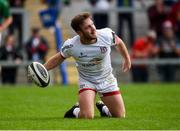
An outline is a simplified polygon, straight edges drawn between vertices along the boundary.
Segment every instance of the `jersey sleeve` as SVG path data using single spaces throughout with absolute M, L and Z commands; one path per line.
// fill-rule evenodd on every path
M 61 48 L 61 52 L 60 50 L 61 55 L 65 58 L 71 57 L 71 49 L 73 46 L 70 41 L 71 40 L 69 40 L 65 41 L 65 42 Z
M 102 33 L 104 37 L 105 41 L 106 41 L 112 46 L 116 45 L 115 41 L 115 37 L 116 35 L 114 31 L 113 31 L 109 28 L 104 28 L 103 30 L 102 28 Z

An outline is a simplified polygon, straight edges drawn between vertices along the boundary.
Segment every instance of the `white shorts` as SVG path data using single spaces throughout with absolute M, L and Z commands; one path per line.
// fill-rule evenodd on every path
M 92 90 L 96 92 L 100 95 L 100 97 L 108 96 L 117 95 L 115 94 L 120 94 L 119 87 L 118 89 L 117 79 L 112 75 L 109 76 L 109 77 L 105 79 L 102 83 L 96 84 L 88 81 L 80 77 L 79 80 L 79 93 L 80 93 L 87 90 Z

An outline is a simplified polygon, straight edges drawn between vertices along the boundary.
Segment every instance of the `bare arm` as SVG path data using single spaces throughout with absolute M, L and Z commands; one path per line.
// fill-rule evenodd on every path
M 0 27 L 0 32 L 1 32 L 7 28 L 12 22 L 13 18 L 12 20 L 12 17 L 8 17 L 2 24 Z
M 44 65 L 47 70 L 50 70 L 54 68 L 63 62 L 65 59 L 61 54 L 59 51 L 58 53 L 51 57 Z
M 123 72 L 124 72 L 128 71 L 131 67 L 131 62 L 129 54 L 127 49 L 123 41 L 117 36 L 116 36 L 115 40 L 116 44 L 116 48 L 118 52 L 122 55 L 123 59 L 123 63 L 122 68 Z

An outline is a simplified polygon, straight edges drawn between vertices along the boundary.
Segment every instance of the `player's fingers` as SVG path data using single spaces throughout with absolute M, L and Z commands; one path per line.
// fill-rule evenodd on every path
M 126 68 L 124 64 L 122 66 L 122 71 L 125 72 L 126 72 L 127 69 Z
M 33 81 L 32 77 L 29 71 L 28 70 L 27 77 L 28 81 Z
M 127 72 L 128 70 L 128 68 L 124 67 L 123 70 L 123 72 Z
M 130 66 L 129 65 L 125 65 L 125 63 L 122 68 L 123 72 L 128 72 L 126 71 L 130 70 Z

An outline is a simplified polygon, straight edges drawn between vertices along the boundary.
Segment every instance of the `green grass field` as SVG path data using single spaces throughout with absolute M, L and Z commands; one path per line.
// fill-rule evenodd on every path
M 97 129 L 99 130 L 104 129 L 108 130 L 121 129 L 135 129 L 137 130 L 142 129 L 146 130 L 153 129 L 161 130 L 159 129 L 173 129 L 180 130 L 180 84 L 132 84 L 128 85 L 122 84 L 121 90 L 125 102 L 127 115 L 125 119 L 111 118 L 101 118 L 96 108 L 95 114 L 95 118 L 93 120 L 73 119 L 63 119 L 64 112 L 72 106 L 77 100 L 77 86 L 73 85 L 66 87 L 54 86 L 50 86 L 46 88 L 40 88 L 33 86 L 0 86 L 0 130 L 11 129 L 51 129 L 59 129 L 92 130 Z

